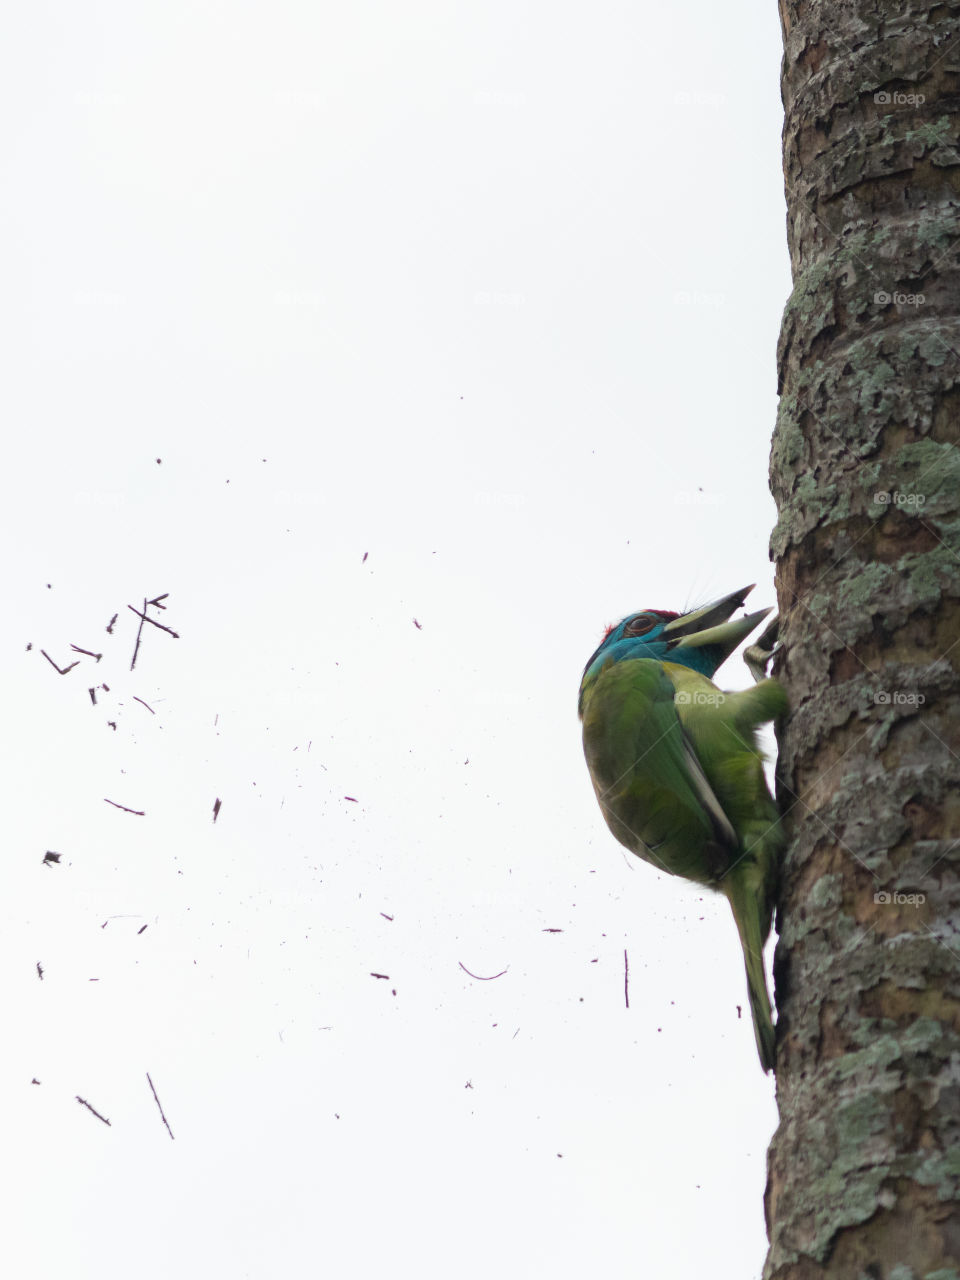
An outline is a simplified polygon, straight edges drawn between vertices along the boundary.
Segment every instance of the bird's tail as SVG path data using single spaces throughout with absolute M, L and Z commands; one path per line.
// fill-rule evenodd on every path
M 759 1055 L 765 1072 L 774 1067 L 775 1035 L 763 961 L 763 948 L 769 934 L 779 870 L 785 840 L 777 809 L 764 780 L 754 731 L 765 722 L 781 719 L 789 711 L 785 690 L 775 679 L 764 679 L 748 690 L 728 695 L 725 709 L 749 750 L 730 759 L 731 781 L 739 776 L 740 783 L 724 790 L 724 802 L 740 836 L 741 849 L 737 859 L 717 886 L 729 899 L 742 943 L 750 1004 Z M 733 816 L 731 805 L 738 795 L 753 797 L 748 809 Z
M 766 905 L 764 887 L 752 884 L 751 867 L 734 868 L 724 877 L 720 887 L 729 900 L 739 933 L 744 956 L 749 1001 L 759 1056 L 763 1068 L 766 1073 L 774 1066 L 775 1050 L 775 1034 L 763 960 L 763 948 L 769 929 L 769 909 Z

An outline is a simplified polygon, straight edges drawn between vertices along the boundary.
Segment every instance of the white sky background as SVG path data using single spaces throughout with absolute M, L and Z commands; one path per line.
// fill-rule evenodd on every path
M 773 603 L 766 464 L 775 411 L 775 337 L 789 287 L 780 163 L 779 29 L 773 3 L 655 5 L 167 3 L 28 5 L 9 15 L 0 87 L 9 131 L 6 150 L 4 452 L 7 839 L 2 914 L 5 1270 L 22 1278 L 400 1276 L 638 1275 L 673 1280 L 757 1276 L 766 1249 L 761 1200 L 774 1090 L 757 1065 L 737 936 L 726 904 L 627 859 L 603 825 L 582 759 L 575 700 L 582 667 L 608 622 L 643 606 L 683 609 L 757 580 L 756 606 Z M 133 674 L 134 606 L 162 592 L 176 640 L 148 626 Z M 38 650 L 67 666 L 72 644 L 103 653 L 60 678 Z M 719 682 L 744 688 L 750 677 L 736 656 Z M 176 1140 L 165 1131 L 144 1074 L 150 1072 Z M 624 1008 L 624 947 L 630 955 L 630 1009 Z

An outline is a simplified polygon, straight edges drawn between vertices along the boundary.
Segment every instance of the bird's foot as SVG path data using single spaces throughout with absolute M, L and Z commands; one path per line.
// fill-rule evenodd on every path
M 779 637 L 779 616 L 775 614 L 754 643 L 744 651 L 743 657 L 755 681 L 760 682 L 766 678 L 768 666 L 780 648 Z

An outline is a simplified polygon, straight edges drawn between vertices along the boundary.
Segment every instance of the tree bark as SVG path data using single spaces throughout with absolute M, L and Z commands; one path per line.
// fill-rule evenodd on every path
M 960 3 L 779 0 L 783 34 L 784 163 L 793 290 L 785 310 L 778 354 L 781 400 L 771 459 L 771 483 L 779 514 L 770 549 L 776 562 L 782 648 L 776 666 L 793 708 L 781 742 L 779 791 L 791 840 L 782 879 L 775 975 L 779 1015 L 777 1089 L 780 1122 L 770 1151 L 766 1203 L 770 1241 L 765 1280 L 960 1280 L 960 356 L 960 151 L 957 146 L 960 81 Z

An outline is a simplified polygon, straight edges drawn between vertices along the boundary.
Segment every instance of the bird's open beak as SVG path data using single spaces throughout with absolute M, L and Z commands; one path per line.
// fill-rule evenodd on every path
M 742 618 L 728 621 L 732 613 L 743 605 L 754 584 L 699 609 L 670 621 L 664 627 L 663 636 L 671 649 L 675 647 L 691 648 L 709 646 L 723 651 L 725 660 L 771 610 L 769 608 L 757 611 Z

